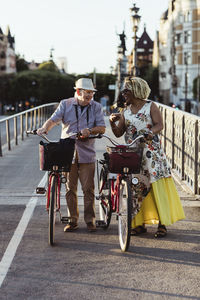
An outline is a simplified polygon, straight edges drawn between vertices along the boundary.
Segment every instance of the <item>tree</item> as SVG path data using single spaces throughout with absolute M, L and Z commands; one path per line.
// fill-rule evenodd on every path
M 28 67 L 28 63 L 24 60 L 26 59 L 20 57 L 20 55 L 16 55 L 16 68 L 17 72 L 19 72 L 24 71 L 29 69 Z
M 146 67 L 148 68 L 143 69 L 143 74 L 139 76 L 147 81 L 151 89 L 150 99 L 154 99 L 159 96 L 159 77 L 158 68 L 156 68 L 150 65 L 150 66 Z
M 55 63 L 51 60 L 50 61 L 44 62 L 39 65 L 38 69 L 41 70 L 49 71 L 54 72 L 59 72 L 59 71 Z
M 71 97 L 74 92 L 73 88 L 74 82 L 74 76 L 60 74 L 59 72 L 55 72 L 42 70 L 36 70 L 30 71 L 25 71 L 21 72 L 15 76 L 12 82 L 12 94 L 15 101 L 25 101 L 31 99 L 29 98 L 34 98 L 36 103 L 39 104 L 46 103 L 54 101 L 58 101 L 64 98 Z
M 12 87 L 12 83 L 13 79 L 15 76 L 15 74 L 5 74 L 0 76 L 0 102 L 5 104 L 6 103 L 13 103 Z

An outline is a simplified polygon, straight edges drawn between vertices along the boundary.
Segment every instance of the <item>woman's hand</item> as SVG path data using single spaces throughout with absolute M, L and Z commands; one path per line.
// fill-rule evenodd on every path
M 122 116 L 121 113 L 112 113 L 109 118 L 110 122 L 113 123 L 120 120 Z

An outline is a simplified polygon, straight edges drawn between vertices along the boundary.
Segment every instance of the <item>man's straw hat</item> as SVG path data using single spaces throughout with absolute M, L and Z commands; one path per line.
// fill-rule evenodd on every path
M 93 91 L 98 91 L 94 88 L 92 80 L 88 78 L 81 78 L 76 81 L 74 89 L 81 89 Z

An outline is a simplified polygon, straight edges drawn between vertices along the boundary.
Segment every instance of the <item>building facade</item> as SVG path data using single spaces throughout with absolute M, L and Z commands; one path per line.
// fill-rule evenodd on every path
M 143 69 L 144 69 L 150 65 L 152 65 L 153 53 L 153 42 L 149 36 L 146 30 L 146 26 L 144 26 L 144 30 L 140 38 L 139 38 L 137 42 L 136 52 L 136 56 L 137 74 L 140 76 L 144 75 L 143 74 Z M 131 74 L 133 67 L 133 59 L 134 55 L 133 54 L 134 48 L 128 58 L 128 73 Z
M 195 106 L 194 102 L 198 99 L 194 99 L 193 86 L 194 81 L 200 74 L 200 0 L 170 0 L 168 9 L 162 16 L 160 21 L 159 40 L 159 81 L 160 93 L 165 104 L 172 104 L 181 106 L 182 109 L 189 111 L 191 110 L 186 107 L 189 102 L 189 107 Z
M 16 64 L 15 45 L 15 40 L 13 36 L 11 34 L 9 26 L 8 26 L 5 35 L 3 32 L 1 28 L 0 29 L 0 75 L 2 74 L 15 73 L 16 71 Z

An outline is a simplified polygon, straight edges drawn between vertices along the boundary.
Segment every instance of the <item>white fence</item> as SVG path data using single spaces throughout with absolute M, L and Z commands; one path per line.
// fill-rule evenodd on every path
M 158 104 L 163 116 L 164 124 L 164 128 L 162 132 L 162 143 L 168 159 L 170 161 L 172 168 L 176 170 L 181 180 L 184 180 L 191 189 L 194 194 L 200 194 L 200 178 L 199 174 L 200 158 L 199 148 L 200 140 L 200 119 L 198 116 L 179 110 L 174 109 L 164 105 Z

